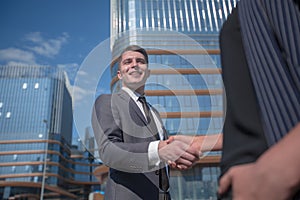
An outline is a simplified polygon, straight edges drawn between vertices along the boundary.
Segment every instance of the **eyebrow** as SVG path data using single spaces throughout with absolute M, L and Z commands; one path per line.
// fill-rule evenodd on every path
M 130 61 L 134 59 L 136 59 L 138 61 L 144 61 L 142 62 L 146 63 L 146 59 L 138 57 L 139 58 L 127 58 L 122 61 L 122 63 L 127 62 L 125 61 Z

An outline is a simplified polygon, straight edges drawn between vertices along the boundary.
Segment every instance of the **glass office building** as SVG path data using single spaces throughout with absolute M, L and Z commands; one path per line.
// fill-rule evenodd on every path
M 221 69 L 219 43 L 219 32 L 228 15 L 237 2 L 233 0 L 111 0 L 111 44 L 113 59 L 111 66 L 112 77 L 111 90 L 116 91 L 120 89 L 120 82 L 117 78 L 117 66 L 116 59 L 122 49 L 131 44 L 136 44 L 146 48 L 149 55 L 149 66 L 152 73 L 146 85 L 146 94 L 149 100 L 160 112 L 169 134 L 204 135 L 222 132 L 223 120 L 223 85 L 221 77 Z M 171 174 L 171 193 L 173 199 L 216 199 L 217 181 L 220 172 L 218 166 L 221 152 L 210 152 L 190 170 L 181 172 L 173 170 Z
M 40 199 L 41 195 L 45 199 L 74 199 L 87 198 L 91 186 L 100 187 L 92 172 L 97 165 L 90 156 L 88 152 L 82 152 L 78 151 L 74 154 L 71 146 L 73 117 L 72 116 L 72 100 L 69 88 L 67 76 L 61 69 L 52 67 L 40 66 L 25 67 L 1 66 L 0 69 L 0 179 L 0 199 Z

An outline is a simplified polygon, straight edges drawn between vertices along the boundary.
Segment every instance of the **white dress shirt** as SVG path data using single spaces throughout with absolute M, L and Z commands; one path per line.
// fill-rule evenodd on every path
M 159 157 L 158 150 L 159 140 L 158 140 L 150 142 L 148 148 L 148 154 L 149 164 L 153 166 L 159 166 L 159 165 L 161 161 Z M 140 109 L 146 119 L 145 113 L 141 102 L 138 100 L 140 95 L 140 94 L 134 92 L 128 88 L 126 87 L 122 87 L 122 91 L 123 90 L 129 94 L 129 95 L 134 101 Z M 162 125 L 157 116 L 151 108 L 150 106 L 150 111 L 154 119 L 156 126 L 157 127 L 160 139 L 161 141 L 163 138 L 163 132 Z

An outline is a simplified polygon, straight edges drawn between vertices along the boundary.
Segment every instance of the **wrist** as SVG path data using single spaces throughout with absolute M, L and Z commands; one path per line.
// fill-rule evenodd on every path
M 160 158 L 158 150 L 159 149 L 158 146 L 160 141 L 153 141 L 152 143 L 151 141 L 148 147 L 148 152 L 149 166 L 158 166 L 160 162 Z
M 213 134 L 215 135 L 211 135 L 199 136 L 198 142 L 200 145 L 200 149 L 202 152 L 213 151 L 217 151 L 222 149 L 222 145 L 223 135 L 221 134 Z
M 162 149 L 168 145 L 168 142 L 163 140 L 161 141 L 159 141 L 158 146 L 158 155 L 160 160 L 162 161 L 166 161 L 163 156 L 163 150 Z
M 165 147 L 168 143 L 166 142 L 168 141 L 161 140 L 163 141 L 159 141 L 158 147 L 158 151 Z

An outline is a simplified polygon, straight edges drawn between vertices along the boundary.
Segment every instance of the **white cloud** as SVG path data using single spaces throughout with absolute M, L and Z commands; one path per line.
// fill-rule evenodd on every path
M 36 56 L 41 56 L 49 58 L 53 58 L 55 56 L 60 53 L 62 46 L 67 43 L 69 36 L 67 33 L 63 33 L 59 36 L 55 38 L 46 39 L 40 32 L 32 32 L 25 36 L 24 44 L 20 47 L 12 47 L 4 49 L 0 49 L 0 62 L 9 65 L 37 65 L 36 61 L 38 57 Z
M 84 89 L 77 86 L 72 86 L 72 93 L 73 101 L 77 103 L 83 103 L 81 102 L 86 101 L 85 97 L 92 95 L 96 94 L 95 93 L 95 91 L 89 90 Z M 74 103 L 73 104 L 74 106 Z
M 67 63 L 65 64 L 58 64 L 57 66 L 65 69 L 68 70 L 75 71 L 73 70 L 77 71 L 79 67 L 79 64 L 75 63 Z
M 6 63 L 6 65 L 11 66 L 20 66 L 18 67 L 23 66 L 25 67 L 34 65 L 36 64 L 31 64 L 24 62 L 10 61 Z
M 41 55 L 47 57 L 53 57 L 59 53 L 63 45 L 63 44 L 67 43 L 69 36 L 67 33 L 62 33 L 62 35 L 56 38 L 50 39 L 45 39 L 40 32 L 33 32 L 26 35 L 25 40 L 26 40 L 32 43 L 32 44 L 25 47 L 39 55 Z
M 80 72 L 79 70 L 77 74 L 80 76 L 88 76 L 88 73 L 82 70 L 80 70 Z
M 32 33 L 27 33 L 29 34 L 25 35 L 25 39 L 26 41 L 30 41 L 34 43 L 38 43 L 42 41 L 43 41 L 43 40 L 42 36 L 40 32 L 30 32 Z
M 0 50 L 0 60 L 8 62 L 13 62 L 29 64 L 35 64 L 35 57 L 33 53 L 28 51 L 25 51 L 21 49 L 13 48 L 6 48 L 8 49 L 4 49 Z
M 67 73 L 70 80 L 71 80 L 71 84 L 72 84 L 77 74 L 77 72 L 79 68 L 79 64 L 75 63 L 70 63 L 66 64 L 58 64 L 57 66 L 64 69 Z

